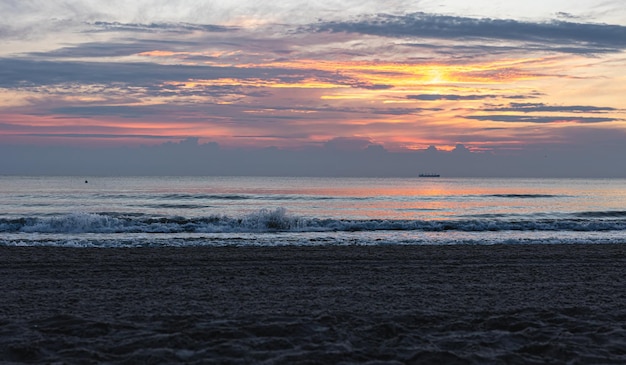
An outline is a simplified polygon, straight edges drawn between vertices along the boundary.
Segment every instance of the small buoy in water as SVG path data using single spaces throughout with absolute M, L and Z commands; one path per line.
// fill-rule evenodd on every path
M 85 183 L 88 183 L 88 180 L 85 180 Z

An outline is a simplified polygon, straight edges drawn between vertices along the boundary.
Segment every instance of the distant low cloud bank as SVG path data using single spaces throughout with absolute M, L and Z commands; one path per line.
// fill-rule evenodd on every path
M 434 172 L 446 177 L 626 177 L 626 147 L 617 144 L 596 149 L 591 146 L 584 148 L 564 150 L 543 148 L 520 153 L 498 154 L 471 151 L 460 143 L 451 151 L 440 151 L 434 146 L 422 150 L 407 152 L 390 152 L 366 139 L 352 138 L 341 138 L 330 141 L 323 147 L 297 151 L 292 151 L 275 148 L 249 149 L 223 149 L 216 143 L 198 143 L 198 138 L 190 138 L 177 143 L 170 142 L 153 146 L 118 148 L 101 148 L 1 146 L 0 172 L 4 175 L 189 175 L 224 176 L 228 175 L 263 176 L 400 177 L 414 177 L 423 172 Z

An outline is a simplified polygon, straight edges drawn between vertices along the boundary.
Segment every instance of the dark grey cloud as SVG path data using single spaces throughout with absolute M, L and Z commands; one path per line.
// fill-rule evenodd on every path
M 373 115 L 412 115 L 419 114 L 423 112 L 434 111 L 441 111 L 444 109 L 438 108 L 388 108 L 362 107 L 335 107 L 328 105 L 319 106 L 301 105 L 279 106 L 281 105 L 255 105 L 254 108 L 261 110 L 272 110 L 278 112 L 287 112 L 291 111 L 306 112 L 315 112 L 308 115 L 291 116 L 292 119 L 319 119 L 321 113 L 335 114 L 362 114 L 363 118 Z M 229 105 L 228 109 L 240 108 L 241 109 L 250 109 L 254 106 L 246 105 Z
M 56 108 L 50 110 L 51 113 L 56 114 L 75 115 L 83 117 L 104 116 L 116 116 L 126 118 L 140 118 L 149 115 L 159 114 L 161 108 L 150 106 L 136 106 L 114 105 L 101 105 L 97 106 L 68 106 Z
M 578 105 L 570 106 L 559 106 L 547 105 L 543 103 L 512 103 L 508 105 L 510 106 L 482 109 L 485 111 L 491 111 L 500 112 L 504 111 L 509 112 L 523 112 L 527 113 L 534 112 L 559 112 L 582 113 L 597 113 L 618 111 L 618 109 L 610 107 L 588 106 L 582 106 Z
M 526 95 L 506 95 L 484 94 L 468 94 L 464 95 L 458 94 L 418 94 L 416 95 L 407 95 L 407 99 L 426 101 L 435 101 L 446 100 L 453 101 L 466 100 L 470 101 L 477 100 L 482 100 L 499 98 L 512 99 L 524 99 L 530 97 Z
M 238 27 L 218 25 L 208 24 L 176 23 L 127 23 L 113 22 L 98 21 L 88 24 L 95 27 L 88 32 L 147 32 L 151 33 L 164 31 L 178 33 L 188 33 L 196 31 L 211 32 L 226 32 L 238 30 Z
M 8 88 L 53 85 L 68 83 L 97 84 L 131 84 L 135 86 L 145 86 L 158 85 L 165 81 L 172 82 L 194 79 L 208 80 L 223 78 L 233 78 L 275 80 L 287 83 L 296 83 L 313 77 L 319 80 L 336 82 L 348 85 L 353 85 L 355 81 L 345 76 L 332 72 L 313 70 L 307 71 L 284 68 L 218 67 L 202 65 L 195 66 L 187 65 L 166 65 L 150 63 L 115 62 L 86 62 L 38 61 L 29 59 L 3 58 L 0 62 L 0 87 Z
M 166 140 L 181 139 L 185 137 L 175 136 L 149 135 L 141 134 L 142 135 L 134 134 L 130 135 L 110 134 L 104 134 L 86 133 L 82 134 L 76 133 L 26 133 L 24 134 L 16 134 L 15 136 L 39 137 L 50 138 L 67 138 L 90 139 L 94 138 L 99 139 L 123 139 L 134 138 L 139 139 L 162 140 Z
M 595 117 L 563 116 L 539 116 L 517 115 L 481 115 L 479 116 L 466 116 L 463 118 L 468 119 L 484 121 L 509 122 L 518 123 L 539 123 L 544 124 L 561 122 L 566 121 L 580 123 L 591 123 L 614 122 L 620 120 L 615 118 Z
M 421 113 L 425 111 L 441 111 L 445 109 L 439 108 L 390 108 L 388 109 L 372 109 L 370 113 L 375 114 L 401 115 L 410 115 L 417 114 Z
M 365 107 L 359 108 L 339 108 L 327 106 L 312 107 L 308 106 L 288 106 L 255 104 L 236 104 L 222 105 L 211 103 L 177 103 L 176 105 L 170 104 L 140 105 L 67 105 L 56 107 L 49 107 L 45 105 L 34 110 L 28 110 L 23 113 L 33 115 L 54 115 L 61 116 L 66 119 L 73 118 L 97 118 L 105 116 L 128 119 L 143 119 L 148 118 L 155 123 L 165 121 L 182 120 L 186 122 L 211 123 L 220 118 L 232 119 L 231 125 L 254 126 L 266 125 L 275 130 L 275 124 L 280 123 L 283 129 L 299 129 L 299 126 L 291 126 L 283 121 L 309 121 L 316 122 L 327 119 L 334 120 L 340 115 L 355 115 L 362 120 L 372 119 L 377 120 L 379 115 L 418 115 L 426 111 L 440 111 L 440 108 L 395 108 L 381 109 Z M 323 129 L 338 128 L 334 123 Z M 369 128 L 373 124 L 366 124 Z M 388 125 L 382 129 L 389 129 Z M 254 110 L 263 111 L 258 113 Z
M 501 45 L 499 39 L 493 39 L 493 43 L 488 43 L 482 40 L 475 42 L 470 41 L 463 44 L 441 44 L 441 42 L 436 44 L 423 43 L 403 43 L 404 46 L 430 50 L 440 55 L 448 56 L 453 60 L 460 61 L 488 55 L 492 56 L 497 55 L 504 55 L 516 52 L 522 52 L 526 53 L 551 51 L 551 52 L 588 55 L 608 54 L 618 52 L 614 47 L 601 47 L 597 45 L 589 44 L 587 45 L 580 43 L 570 46 L 559 46 L 554 44 L 538 43 L 530 43 L 526 42 L 522 44 Z
M 234 135 L 231 137 L 235 138 L 250 139 L 248 138 L 261 139 L 282 139 L 286 140 L 303 139 L 307 139 L 311 137 L 310 133 L 296 132 L 289 132 L 291 133 L 273 134 L 258 134 L 238 135 Z M 274 147 L 265 147 L 268 148 L 276 148 Z
M 571 53 L 595 53 L 618 52 L 626 49 L 626 26 L 603 24 L 579 23 L 569 21 L 527 22 L 507 19 L 473 18 L 420 13 L 414 13 L 403 15 L 392 15 L 382 14 L 371 17 L 366 17 L 351 21 L 341 21 L 321 22 L 311 27 L 315 30 L 322 32 L 347 32 L 390 37 L 405 37 L 464 40 L 483 40 L 524 42 L 524 50 L 530 43 L 534 48 Z
M 176 40 L 134 40 L 127 42 L 87 42 L 75 46 L 63 47 L 55 50 L 44 52 L 33 52 L 28 54 L 32 56 L 54 58 L 87 58 L 110 57 L 119 57 L 133 55 L 156 50 L 177 51 L 181 51 L 185 48 L 197 46 L 197 42 L 192 42 Z

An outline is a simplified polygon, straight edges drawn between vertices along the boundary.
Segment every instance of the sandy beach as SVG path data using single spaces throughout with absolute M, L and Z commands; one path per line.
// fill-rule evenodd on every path
M 626 245 L 363 246 L 360 247 L 225 247 L 106 249 L 31 247 L 0 247 L 0 359 L 6 363 L 242 363 L 322 363 L 440 363 L 453 364 L 626 363 Z

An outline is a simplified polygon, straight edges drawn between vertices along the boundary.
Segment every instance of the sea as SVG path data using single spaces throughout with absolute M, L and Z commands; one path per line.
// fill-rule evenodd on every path
M 590 179 L 452 178 L 439 177 L 389 178 L 235 177 L 102 177 L 0 176 L 0 246 L 125 247 L 196 246 L 421 245 L 470 245 L 579 243 L 598 244 L 626 242 L 626 179 Z

